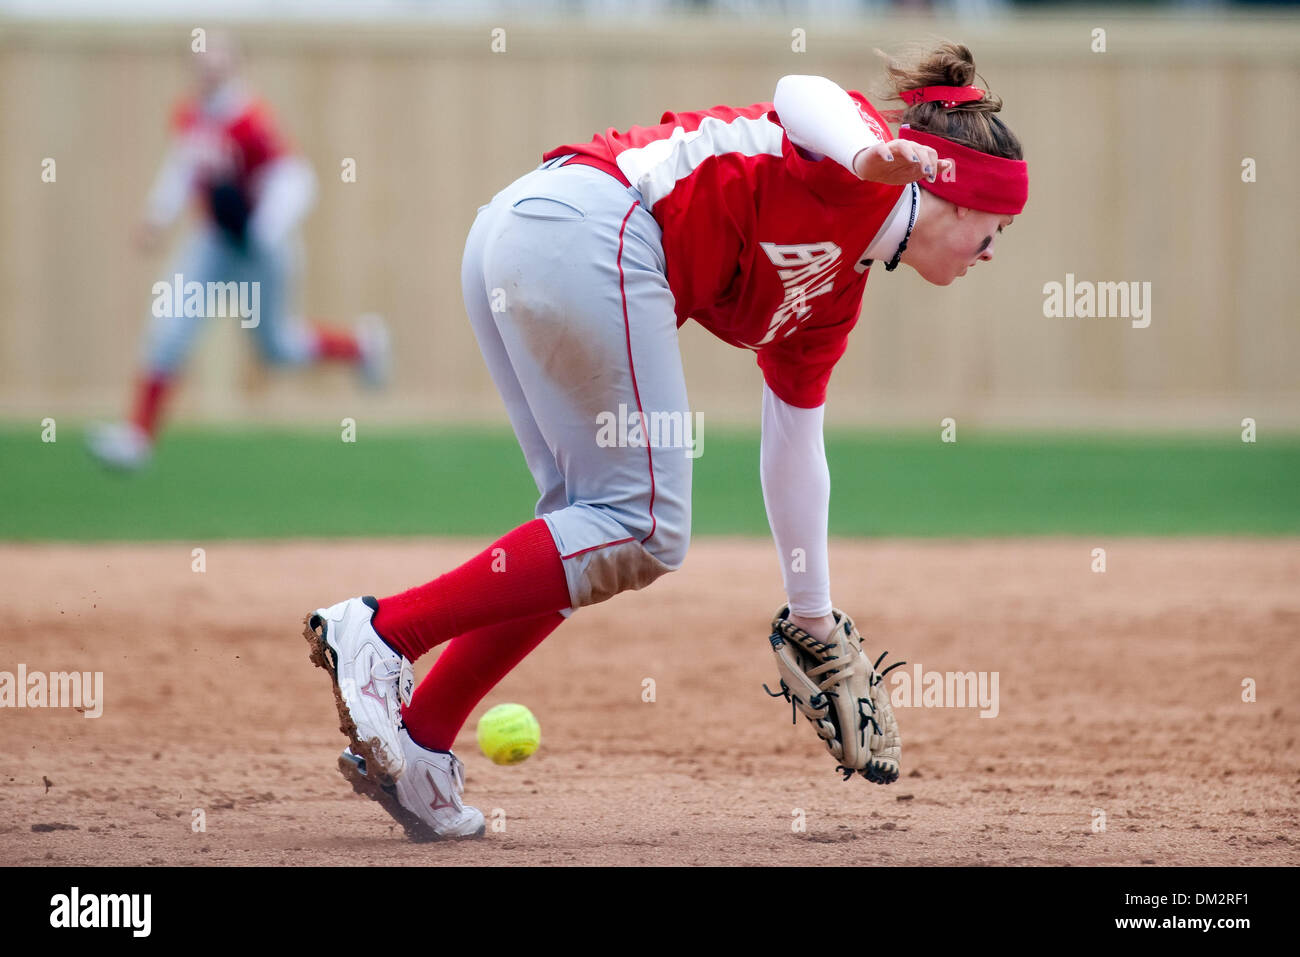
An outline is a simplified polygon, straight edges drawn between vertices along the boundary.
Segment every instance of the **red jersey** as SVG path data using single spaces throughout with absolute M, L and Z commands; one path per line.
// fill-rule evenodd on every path
M 171 124 L 173 133 L 184 142 L 196 165 L 192 185 L 196 193 L 205 197 L 214 185 L 233 184 L 251 204 L 255 196 L 252 179 L 264 165 L 286 153 L 287 149 L 266 108 L 256 100 L 240 103 L 226 116 L 214 117 L 204 113 L 192 99 L 179 104 L 174 111 Z
M 663 113 L 659 125 L 597 134 L 590 143 L 559 146 L 543 155 L 544 161 L 572 153 L 615 164 L 638 191 L 662 230 L 668 282 L 675 298 L 679 326 L 691 317 L 725 342 L 754 350 L 767 384 L 783 402 L 808 409 L 824 404 L 831 369 L 847 347 L 847 335 L 857 321 L 867 276 L 866 252 L 906 187 L 864 181 L 829 157 L 814 162 L 791 143 L 771 102 L 745 107 L 716 106 L 705 111 Z M 886 121 L 860 92 L 849 91 L 863 118 L 883 142 L 894 138 Z

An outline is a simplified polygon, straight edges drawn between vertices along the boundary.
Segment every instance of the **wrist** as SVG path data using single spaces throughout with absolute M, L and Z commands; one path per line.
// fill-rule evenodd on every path
M 787 619 L 792 623 L 820 641 L 825 639 L 836 626 L 836 622 L 830 613 L 819 616 L 804 616 L 791 612 Z
M 866 180 L 866 165 L 869 155 L 871 147 L 867 146 L 862 148 L 854 155 L 852 163 L 852 171 L 860 180 Z

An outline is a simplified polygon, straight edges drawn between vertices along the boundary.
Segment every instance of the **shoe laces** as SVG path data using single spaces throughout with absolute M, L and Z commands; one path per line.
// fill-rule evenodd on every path
M 371 677 L 378 681 L 395 684 L 400 676 L 402 670 L 400 657 L 378 657 L 371 665 Z
M 403 672 L 402 661 L 400 657 L 391 656 L 378 658 L 373 662 L 370 671 L 372 680 L 376 682 L 384 697 L 391 720 L 397 725 L 402 724 L 401 694 L 399 682 Z

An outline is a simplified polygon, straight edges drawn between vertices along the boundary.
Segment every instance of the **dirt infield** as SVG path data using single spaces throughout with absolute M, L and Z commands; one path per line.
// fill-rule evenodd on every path
M 931 672 L 997 673 L 997 717 L 981 718 L 979 707 L 901 707 L 904 777 L 889 788 L 840 779 L 809 728 L 759 687 L 775 681 L 764 629 L 781 591 L 771 543 L 708 540 L 696 543 L 684 569 L 647 589 L 583 611 L 558 631 L 479 707 L 512 700 L 529 704 L 542 722 L 543 748 L 520 767 L 496 768 L 477 752 L 470 723 L 456 747 L 467 761 L 467 798 L 497 822 L 483 842 L 413 846 L 378 808 L 353 794 L 333 765 L 342 745 L 325 674 L 310 665 L 300 631 L 303 612 L 364 590 L 382 595 L 431 576 L 473 553 L 464 542 L 210 544 L 204 573 L 192 571 L 192 546 L 0 546 L 0 672 L 103 671 L 103 715 L 90 720 L 68 709 L 0 709 L 0 864 L 432 864 L 1300 864 L 1300 541 L 1115 540 L 834 543 L 836 595 L 879 648 Z M 1097 546 L 1106 547 L 1107 572 L 1089 570 Z M 1242 701 L 1246 678 L 1257 681 L 1257 701 Z

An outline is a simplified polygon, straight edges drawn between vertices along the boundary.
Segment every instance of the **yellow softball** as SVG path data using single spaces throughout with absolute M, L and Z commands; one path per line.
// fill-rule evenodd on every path
M 498 765 L 512 765 L 522 762 L 536 751 L 540 743 L 540 725 L 529 709 L 521 704 L 505 703 L 491 708 L 480 719 L 477 726 L 477 741 L 483 753 Z

